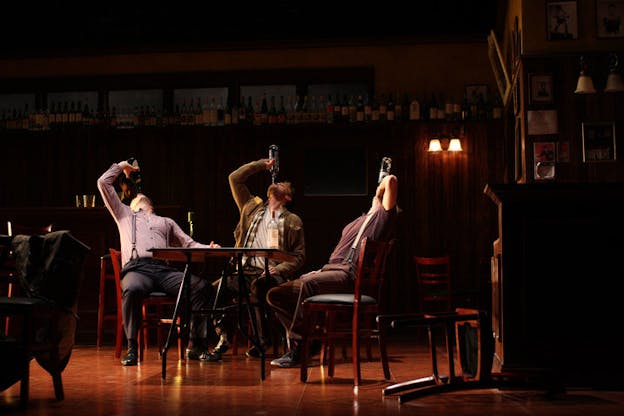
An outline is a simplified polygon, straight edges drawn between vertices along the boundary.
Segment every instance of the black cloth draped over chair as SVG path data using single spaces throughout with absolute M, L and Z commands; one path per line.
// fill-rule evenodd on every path
M 0 298 L 0 315 L 9 316 L 11 320 L 7 334 L 0 334 L 0 367 L 4 368 L 0 375 L 0 391 L 21 380 L 20 402 L 25 405 L 28 399 L 28 362 L 34 358 L 40 366 L 52 375 L 56 398 L 60 401 L 63 397 L 62 383 L 60 375 L 69 361 L 74 343 L 77 317 L 77 303 L 84 262 L 89 248 L 71 235 L 69 231 L 57 231 L 42 235 L 17 235 L 11 239 L 11 253 L 15 266 L 15 274 L 20 283 L 23 297 Z M 9 366 L 9 362 L 18 364 Z

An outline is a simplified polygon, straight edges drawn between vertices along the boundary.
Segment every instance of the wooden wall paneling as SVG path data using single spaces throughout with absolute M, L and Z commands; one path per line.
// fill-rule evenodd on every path
M 0 204 L 14 214 L 27 207 L 51 209 L 71 209 L 76 193 L 97 193 L 96 180 L 112 163 L 133 156 L 138 158 L 142 169 L 143 189 L 160 206 L 179 205 L 175 218 L 183 229 L 188 230 L 186 211 L 195 211 L 195 239 L 204 242 L 215 241 L 223 245 L 233 244 L 232 233 L 238 219 L 238 212 L 230 194 L 227 178 L 229 173 L 243 163 L 265 157 L 272 142 L 280 146 L 280 180 L 292 180 L 296 193 L 290 208 L 304 220 L 308 258 L 303 271 L 313 270 L 325 263 L 345 224 L 368 209 L 376 185 L 380 159 L 383 155 L 393 157 L 393 170 L 399 178 L 399 204 L 402 210 L 396 270 L 388 288 L 389 303 L 397 312 L 417 310 L 412 255 L 448 251 L 454 260 L 454 283 L 458 293 L 458 303 L 470 305 L 482 302 L 478 294 L 482 289 L 483 258 L 489 259 L 496 223 L 495 209 L 484 202 L 483 188 L 488 181 L 501 182 L 499 146 L 495 142 L 502 134 L 502 123 L 493 122 L 467 122 L 463 153 L 432 155 L 426 151 L 432 122 L 384 123 L 365 125 L 309 125 L 211 128 L 191 127 L 142 128 L 123 130 L 93 128 L 40 132 L 0 131 L 1 141 L 8 143 L 7 151 L 0 153 L 0 163 L 8 174 L 1 178 Z M 313 166 L 305 166 L 305 153 L 311 144 L 336 151 L 340 144 L 362 143 L 368 150 L 368 193 L 360 196 L 308 196 L 303 193 L 306 175 L 315 169 L 323 169 L 323 160 Z M 270 182 L 269 174 L 254 176 L 248 183 L 254 193 L 264 195 Z M 95 311 L 93 299 L 87 298 L 81 304 L 85 311 Z M 113 220 L 97 225 L 116 235 Z M 109 219 L 98 195 L 96 211 Z M 100 267 L 96 260 L 103 253 L 93 252 L 94 259 L 89 268 Z M 89 312 L 85 312 L 85 326 L 90 329 Z M 20 165 L 24 159 L 28 160 L 29 169 L 25 170 Z M 95 252 L 109 244 L 97 243 Z M 97 269 L 87 273 L 96 277 Z M 216 275 L 217 265 L 209 272 Z M 90 239 L 98 240 L 96 232 Z

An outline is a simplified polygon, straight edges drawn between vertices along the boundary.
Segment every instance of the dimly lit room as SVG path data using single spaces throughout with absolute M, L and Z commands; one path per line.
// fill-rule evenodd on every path
M 623 119 L 624 0 L 459 0 L 380 4 L 328 2 L 282 2 L 155 5 L 147 2 L 71 6 L 62 2 L 5 5 L 0 30 L 0 275 L 0 415 L 134 415 L 215 413 L 221 415 L 259 414 L 304 415 L 615 415 L 624 408 L 623 358 L 618 352 L 619 292 L 624 270 L 618 256 L 624 252 L 624 158 L 618 152 Z

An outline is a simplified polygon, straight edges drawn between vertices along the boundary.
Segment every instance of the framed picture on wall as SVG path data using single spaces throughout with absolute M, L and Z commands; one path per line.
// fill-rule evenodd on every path
M 617 38 L 624 37 L 624 28 L 622 25 L 622 21 L 624 17 L 624 0 L 596 0 L 596 16 L 597 38 Z
M 472 105 L 480 102 L 484 103 L 488 101 L 488 84 L 473 84 L 465 86 L 465 92 L 468 103 Z
M 616 160 L 616 140 L 615 123 L 611 122 L 590 122 L 582 124 L 583 162 L 607 162 Z
M 569 148 L 570 144 L 569 141 L 561 141 L 557 142 L 557 153 L 556 151 L 557 159 L 557 163 L 569 163 L 570 161 L 570 152 Z
M 534 179 L 539 180 L 552 180 L 555 176 L 555 142 L 535 142 L 533 145 L 534 167 Z
M 578 26 L 577 5 L 577 1 L 555 1 L 555 2 L 546 2 L 547 28 L 548 40 L 571 40 L 578 39 Z
M 553 104 L 553 78 L 551 74 L 529 74 L 529 104 Z

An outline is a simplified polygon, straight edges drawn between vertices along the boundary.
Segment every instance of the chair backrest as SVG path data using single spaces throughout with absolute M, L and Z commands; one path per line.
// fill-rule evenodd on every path
M 117 250 L 113 248 L 109 248 L 110 257 L 112 265 L 114 277 L 115 277 L 115 283 L 117 295 L 117 301 L 121 304 L 122 295 L 121 286 L 121 268 L 122 270 L 121 261 L 121 254 L 120 250 Z
M 449 254 L 444 256 L 430 257 L 414 256 L 414 261 L 418 283 L 418 295 L 421 312 L 429 312 L 452 311 L 452 296 L 451 281 L 450 258 Z
M 7 221 L 7 235 L 12 236 L 21 234 L 28 235 L 41 235 L 46 234 L 52 231 L 52 224 L 45 225 L 41 226 L 37 226 L 18 224 L 11 221 Z
M 376 299 L 379 305 L 383 299 L 382 292 L 385 276 L 387 263 L 395 243 L 395 239 L 388 242 L 377 241 L 367 238 L 363 238 L 360 244 L 360 251 L 357 264 L 355 285 L 354 290 L 355 301 L 359 302 L 362 295 L 367 295 Z

